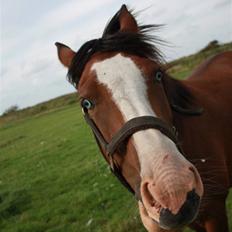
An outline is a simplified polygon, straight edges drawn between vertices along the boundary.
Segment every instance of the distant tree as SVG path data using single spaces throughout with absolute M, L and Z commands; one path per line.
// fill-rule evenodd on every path
M 3 115 L 7 115 L 11 113 L 13 113 L 17 111 L 18 111 L 19 108 L 18 105 L 13 105 L 11 106 L 4 111 Z
M 215 48 L 219 47 L 219 43 L 218 40 L 214 40 L 210 42 L 209 42 L 206 47 L 205 47 L 199 52 L 202 52 L 210 50 L 214 48 Z

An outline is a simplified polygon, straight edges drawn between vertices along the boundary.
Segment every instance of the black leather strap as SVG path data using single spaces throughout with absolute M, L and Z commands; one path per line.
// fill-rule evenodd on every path
M 169 125 L 165 122 L 159 118 L 151 116 L 143 116 L 134 118 L 126 122 L 122 127 L 113 137 L 110 142 L 107 142 L 95 123 L 90 117 L 87 110 L 83 108 L 84 114 L 84 118 L 91 128 L 96 138 L 105 151 L 107 155 L 112 156 L 113 156 L 117 149 L 121 144 L 123 142 L 132 135 L 137 132 L 143 130 L 151 128 L 156 129 L 160 131 L 168 137 L 179 147 L 179 145 L 175 128 Z
M 107 145 L 106 148 L 108 155 L 113 155 L 122 142 L 135 133 L 139 131 L 151 128 L 157 129 L 167 136 L 168 137 L 176 144 L 178 143 L 177 138 L 174 129 L 168 125 L 162 120 L 156 117 L 150 116 L 140 116 L 142 117 L 137 117 L 130 120 L 126 122 L 120 130 L 115 134 L 111 140 Z
M 90 117 L 87 110 L 86 109 L 82 109 L 83 111 L 84 117 L 87 123 L 91 128 L 94 134 L 96 139 L 101 146 L 102 146 L 104 150 L 107 150 L 108 143 L 106 141 L 98 128 L 95 123 Z
M 102 152 L 108 155 L 108 160 L 112 172 L 119 180 L 131 193 L 136 194 L 132 187 L 130 185 L 122 174 L 120 167 L 116 163 L 113 157 L 119 147 L 124 142 L 131 136 L 135 133 L 139 131 L 147 129 L 152 128 L 159 130 L 173 141 L 181 152 L 182 152 L 181 148 L 178 142 L 177 135 L 175 128 L 169 125 L 165 122 L 159 118 L 151 116 L 143 116 L 134 118 L 126 122 L 122 127 L 112 138 L 109 142 L 107 142 L 95 123 L 89 115 L 87 109 L 83 109 L 84 117 L 86 121 L 91 128 L 94 134 L 96 140 L 99 147 Z

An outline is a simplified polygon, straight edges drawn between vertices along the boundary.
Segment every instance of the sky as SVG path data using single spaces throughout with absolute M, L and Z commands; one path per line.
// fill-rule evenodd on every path
M 167 60 L 172 60 L 176 58 L 194 53 L 202 48 L 211 41 L 215 39 L 222 43 L 228 42 L 232 42 L 232 0 L 132 0 L 93 0 L 89 1 L 83 0 L 0 0 L 0 114 L 4 112 L 7 108 L 13 105 L 18 105 L 21 109 L 58 96 L 75 91 L 72 85 L 70 85 L 66 79 L 67 71 L 58 61 L 56 48 L 54 44 L 57 41 L 69 45 L 73 50 L 77 50 L 84 42 L 91 39 L 100 37 L 106 24 L 109 20 L 120 8 L 122 4 L 126 4 L 138 14 L 137 18 L 139 23 L 148 24 L 166 24 L 160 31 L 155 33 L 170 44 L 169 46 L 160 48 L 165 55 Z

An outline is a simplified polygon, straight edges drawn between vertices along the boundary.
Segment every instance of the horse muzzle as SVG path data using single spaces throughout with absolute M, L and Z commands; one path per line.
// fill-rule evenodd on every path
M 144 177 L 141 184 L 140 188 L 141 194 L 141 199 L 149 217 L 158 223 L 161 228 L 166 229 L 173 229 L 187 225 L 193 221 L 196 217 L 200 206 L 200 201 L 203 194 L 203 187 L 200 176 L 195 167 L 186 160 L 185 165 L 182 169 L 178 166 L 175 168 L 165 167 L 166 173 L 162 169 L 155 178 L 148 178 Z M 181 163 L 174 159 L 171 161 L 174 163 Z

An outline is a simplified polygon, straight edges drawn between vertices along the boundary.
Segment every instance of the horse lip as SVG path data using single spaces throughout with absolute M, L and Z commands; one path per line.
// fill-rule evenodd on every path
M 155 204 L 159 206 L 157 207 L 156 205 L 155 207 L 157 211 L 158 216 L 163 208 L 156 200 L 155 203 Z M 158 221 L 149 215 L 149 217 L 152 221 L 153 222 L 159 225 L 159 221 Z M 140 201 L 143 205 L 147 212 L 147 208 L 145 207 L 143 202 L 141 198 Z
M 162 209 L 162 208 L 161 204 L 154 199 L 153 198 L 152 207 L 154 207 L 155 208 L 158 214 L 159 214 Z
M 191 223 L 197 216 L 200 204 L 200 196 L 196 193 L 194 188 L 192 191 L 188 192 L 186 201 L 185 202 L 177 214 L 172 214 L 172 212 L 168 209 L 164 209 L 166 208 L 161 209 L 159 221 L 159 226 L 164 229 L 168 229 L 168 230 L 177 228 L 182 227 L 186 225 Z
M 165 223 L 159 216 L 159 220 L 154 219 L 153 217 L 149 216 L 153 223 L 159 224 L 158 225 L 159 227 L 166 230 L 175 229 L 182 227 L 190 223 L 196 219 L 199 208 L 200 198 L 195 192 L 195 189 L 193 189 L 193 190 L 189 192 L 187 196 L 187 200 L 183 206 L 181 208 L 180 213 L 186 212 L 190 212 L 188 213 L 192 215 L 181 222 L 180 222 L 178 218 L 178 215 L 173 215 L 169 209 L 162 207 L 159 208 L 159 215 L 163 214 L 165 211 L 169 213 L 167 214 L 170 214 L 176 222 L 174 223 Z M 191 205 L 191 210 L 189 207 L 189 200 L 193 199 L 195 204 Z M 185 209 L 184 210 L 184 206 L 186 207 L 187 204 L 187 208 Z
M 158 224 L 159 226 L 159 222 L 152 218 L 151 217 L 152 222 Z

